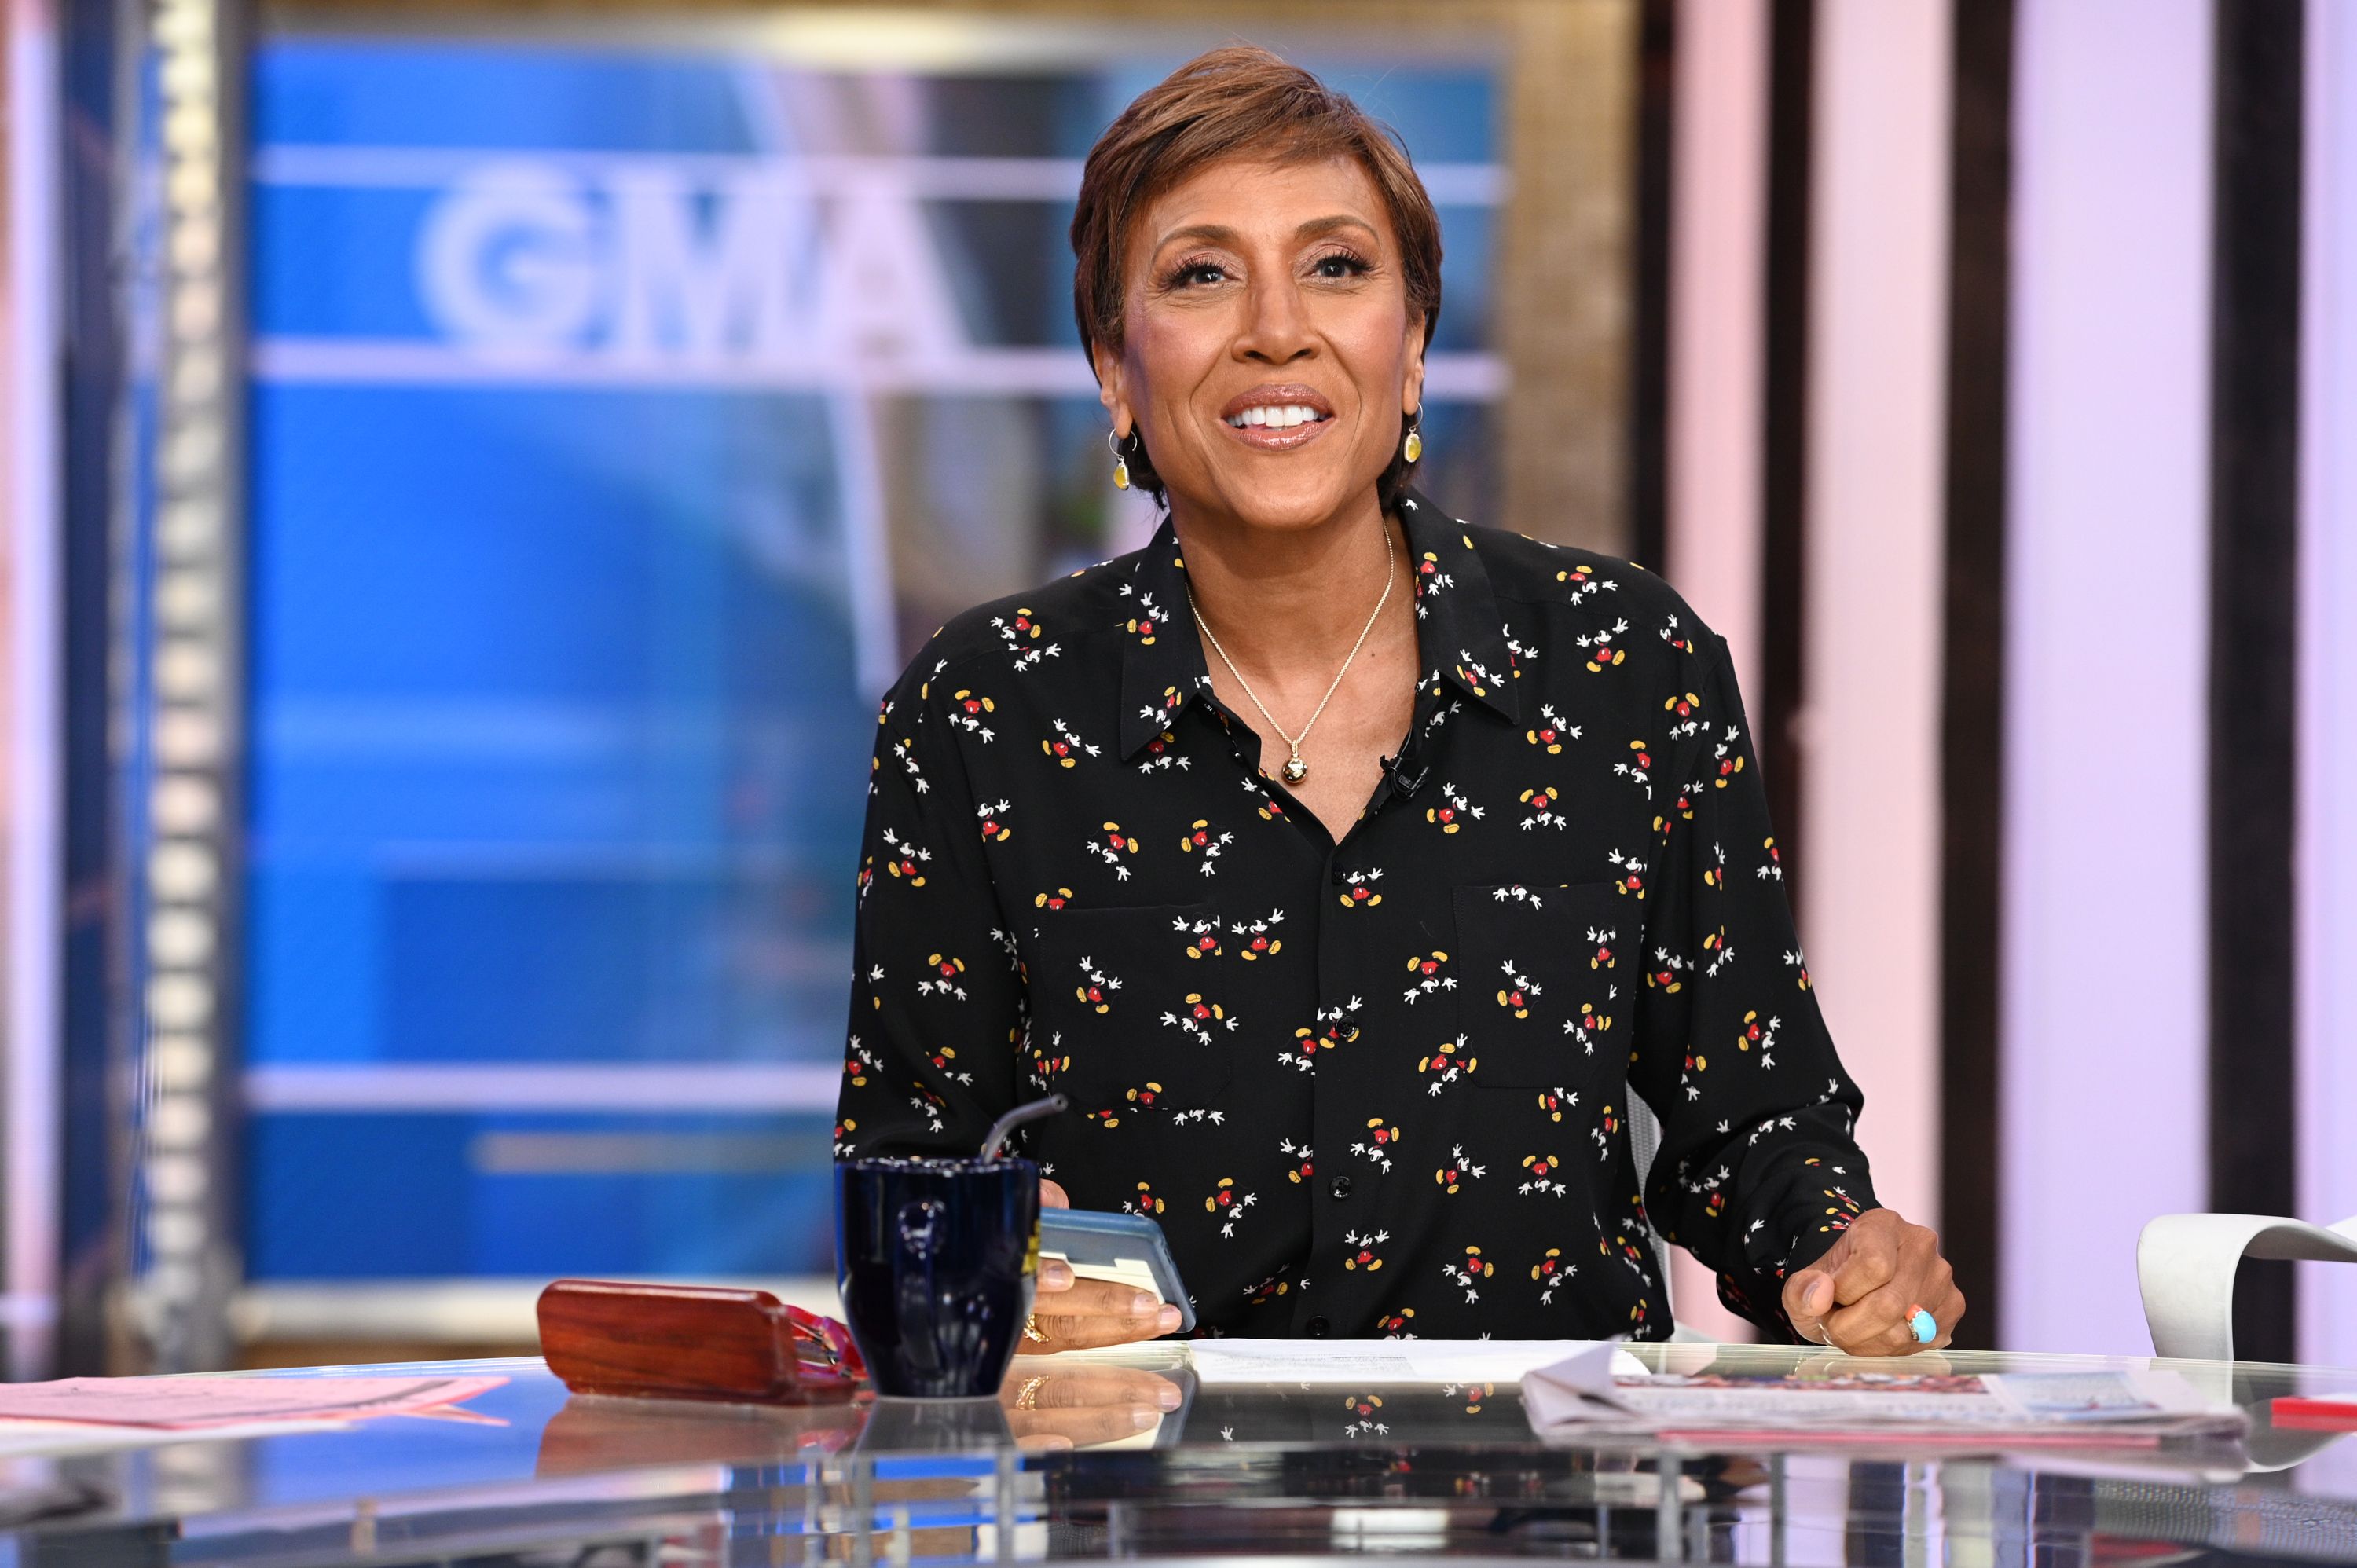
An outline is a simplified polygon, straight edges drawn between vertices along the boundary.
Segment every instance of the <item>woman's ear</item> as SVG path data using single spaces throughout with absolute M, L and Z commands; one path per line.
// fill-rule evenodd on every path
M 1100 390 L 1100 401 L 1111 415 L 1113 427 L 1117 432 L 1127 433 L 1135 430 L 1135 414 L 1126 396 L 1121 357 L 1100 343 L 1092 349 L 1092 358 Z
M 1407 357 L 1404 373 L 1401 412 L 1404 417 L 1415 414 L 1422 408 L 1425 379 L 1425 314 L 1417 311 L 1410 318 L 1408 326 Z

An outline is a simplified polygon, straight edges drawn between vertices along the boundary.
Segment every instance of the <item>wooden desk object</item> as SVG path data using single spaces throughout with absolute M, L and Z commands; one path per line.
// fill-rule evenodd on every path
M 858 1392 L 863 1368 L 823 1337 L 819 1320 L 785 1305 L 765 1290 L 565 1280 L 550 1284 L 538 1299 L 537 1313 L 542 1353 L 551 1370 L 575 1393 L 777 1404 L 839 1403 Z

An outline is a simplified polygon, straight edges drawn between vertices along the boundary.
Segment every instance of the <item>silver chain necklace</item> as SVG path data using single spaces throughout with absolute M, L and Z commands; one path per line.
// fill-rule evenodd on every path
M 1300 746 L 1327 706 L 1379 619 L 1394 583 L 1396 554 L 1387 520 L 1381 525 L 1386 549 L 1386 582 L 1378 602 L 1326 693 L 1297 736 L 1287 733 L 1253 691 L 1206 622 L 1196 605 L 1189 580 L 1185 586 L 1191 613 L 1200 631 L 1244 693 L 1289 747 L 1289 757 L 1282 770 L 1286 782 L 1296 785 L 1305 778 L 1309 767 L 1300 755 Z

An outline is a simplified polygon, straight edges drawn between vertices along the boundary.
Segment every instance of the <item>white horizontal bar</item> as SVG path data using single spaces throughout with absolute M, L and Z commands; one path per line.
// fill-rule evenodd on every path
M 835 1064 L 392 1064 L 253 1067 L 243 1073 L 244 1101 L 252 1111 L 367 1113 L 417 1112 L 629 1111 L 641 1112 L 833 1112 L 842 1071 Z
M 235 1296 L 231 1319 L 239 1341 L 295 1340 L 380 1341 L 405 1344 L 532 1344 L 537 1341 L 535 1302 L 548 1280 L 534 1279 L 416 1279 L 351 1282 L 271 1282 L 246 1285 Z M 834 1316 L 842 1312 L 834 1280 L 824 1275 L 762 1278 L 697 1278 L 693 1283 L 768 1290 L 787 1304 Z
M 484 1175 L 730 1174 L 768 1173 L 823 1167 L 823 1158 L 813 1160 L 815 1141 L 810 1134 L 780 1131 L 744 1133 L 699 1128 L 694 1130 L 486 1131 L 472 1137 L 467 1155 L 471 1169 Z
M 536 188 L 551 184 L 610 183 L 618 177 L 655 171 L 716 184 L 759 175 L 818 195 L 888 188 L 920 199 L 1066 201 L 1076 198 L 1084 166 L 1079 158 L 816 156 L 792 156 L 671 153 L 617 153 L 488 147 L 438 148 L 288 144 L 259 147 L 249 163 L 252 180 L 261 185 L 350 189 L 439 189 L 467 178 L 481 188 Z M 1494 206 L 1503 199 L 1508 183 L 1502 165 L 1437 161 L 1417 169 L 1434 203 L 1446 206 Z
M 428 339 L 277 336 L 258 340 L 249 361 L 255 379 L 269 383 L 491 387 L 666 388 L 753 392 L 775 391 L 957 395 L 1095 396 L 1096 385 L 1085 358 L 1071 347 L 972 349 L 926 359 L 705 354 L 628 354 L 574 349 L 486 349 Z M 1426 394 L 1437 401 L 1493 401 L 1502 395 L 1508 380 L 1502 359 L 1488 353 L 1444 352 L 1427 356 Z
M 1057 396 L 1094 394 L 1095 385 L 1087 362 L 1075 349 L 973 349 L 923 360 L 681 352 L 654 355 L 570 349 L 493 349 L 437 340 L 280 336 L 258 339 L 250 360 L 253 376 L 266 382 L 511 387 L 673 388 L 683 390 L 981 393 Z

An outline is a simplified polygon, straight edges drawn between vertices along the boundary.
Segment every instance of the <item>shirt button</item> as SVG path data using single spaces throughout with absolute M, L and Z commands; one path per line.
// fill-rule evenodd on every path
M 1352 1189 L 1352 1182 L 1349 1176 L 1336 1176 L 1329 1183 L 1329 1194 L 1334 1199 L 1340 1200 L 1349 1198 Z
M 1312 1337 L 1323 1337 L 1327 1336 L 1330 1326 L 1328 1319 L 1323 1316 L 1310 1317 L 1304 1326 L 1307 1336 Z

